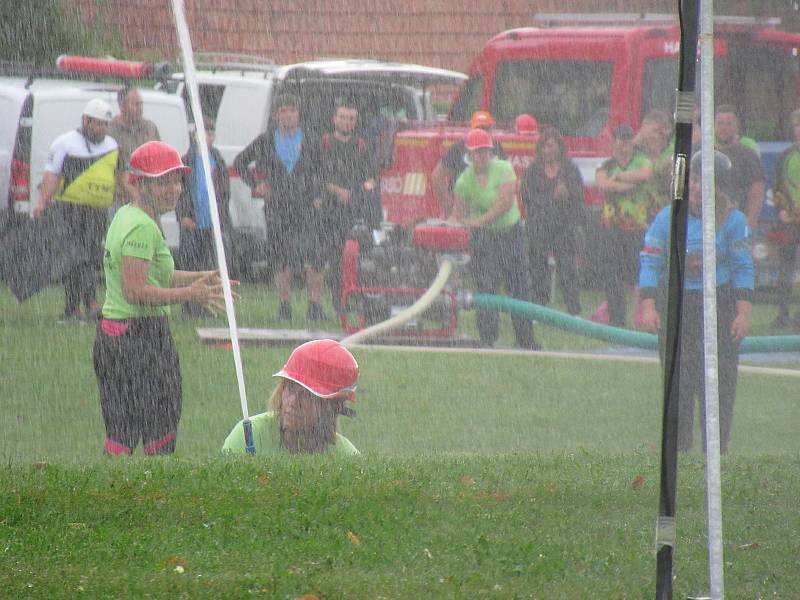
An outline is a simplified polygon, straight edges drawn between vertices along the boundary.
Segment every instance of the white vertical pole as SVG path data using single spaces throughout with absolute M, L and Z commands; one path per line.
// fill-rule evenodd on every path
M 714 79 L 713 0 L 701 0 L 700 11 L 700 33 L 699 37 L 701 65 L 702 182 L 703 264 L 703 295 L 705 375 L 706 486 L 708 532 L 709 578 L 709 591 L 712 600 L 723 600 L 724 593 L 721 499 L 718 359 L 716 261 L 716 221 L 714 155 L 715 149 L 714 118 Z
M 218 265 L 223 285 L 225 303 L 242 411 L 245 422 L 249 422 L 249 416 L 235 313 L 221 230 L 217 201 L 211 173 L 210 162 L 206 136 L 196 77 L 196 73 L 190 36 L 184 10 L 183 0 L 172 0 L 172 4 L 183 61 L 185 83 L 188 89 L 191 107 L 195 122 L 196 145 L 200 154 L 209 200 Z

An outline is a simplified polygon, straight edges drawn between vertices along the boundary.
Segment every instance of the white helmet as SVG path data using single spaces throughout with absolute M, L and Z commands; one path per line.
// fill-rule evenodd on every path
M 112 111 L 110 105 L 100 98 L 96 98 L 89 101 L 84 109 L 82 114 L 94 119 L 107 122 L 112 119 Z

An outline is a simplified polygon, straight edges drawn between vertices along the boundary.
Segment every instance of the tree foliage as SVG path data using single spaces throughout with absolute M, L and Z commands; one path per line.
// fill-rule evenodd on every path
M 121 54 L 119 30 L 111 31 L 106 27 L 98 28 L 88 28 L 81 17 L 76 4 L 63 0 L 30 0 L 0 2 L 0 60 L 23 62 L 39 66 L 53 66 L 57 57 L 62 54 L 104 55 L 108 53 Z

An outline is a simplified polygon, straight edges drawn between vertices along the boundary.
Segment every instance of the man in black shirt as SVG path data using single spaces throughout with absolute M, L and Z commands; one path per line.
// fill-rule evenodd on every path
M 358 111 L 351 101 L 338 100 L 333 117 L 333 132 L 323 135 L 320 146 L 318 194 L 313 203 L 316 214 L 315 221 L 318 227 L 319 243 L 315 247 L 318 252 L 325 252 L 329 263 L 329 280 L 334 308 L 340 311 L 342 256 L 345 242 L 364 204 L 371 201 L 377 192 L 376 166 L 364 140 L 355 133 L 358 117 Z
M 715 126 L 716 148 L 728 156 L 732 164 L 733 186 L 732 199 L 736 206 L 746 214 L 750 228 L 755 229 L 764 198 L 764 175 L 760 159 L 755 152 L 741 143 L 738 134 L 738 118 L 735 107 L 731 105 L 720 105 L 715 111 Z

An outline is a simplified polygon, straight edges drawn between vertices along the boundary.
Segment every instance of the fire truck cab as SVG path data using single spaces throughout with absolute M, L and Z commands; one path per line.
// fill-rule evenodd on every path
M 571 155 L 580 167 L 588 189 L 587 202 L 593 206 L 601 200 L 592 189 L 596 167 L 610 154 L 612 130 L 624 122 L 637 129 L 647 112 L 657 109 L 673 113 L 677 74 L 680 31 L 672 15 L 538 15 L 535 27 L 507 30 L 490 39 L 471 65 L 469 78 L 451 108 L 448 123 L 404 131 L 397 135 L 394 164 L 384 173 L 383 196 L 390 220 L 401 221 L 416 216 L 441 216 L 430 185 L 430 174 L 446 146 L 463 136 L 471 114 L 477 110 L 490 110 L 498 124 L 497 133 L 509 157 L 521 171 L 534 156 L 533 140 L 510 133 L 515 118 L 522 113 L 533 115 L 540 124 L 554 125 L 565 137 Z M 746 134 L 759 141 L 765 161 L 789 140 L 788 114 L 798 105 L 798 59 L 800 35 L 778 31 L 779 20 L 762 21 L 736 17 L 718 19 L 715 28 L 715 102 L 737 105 Z

